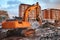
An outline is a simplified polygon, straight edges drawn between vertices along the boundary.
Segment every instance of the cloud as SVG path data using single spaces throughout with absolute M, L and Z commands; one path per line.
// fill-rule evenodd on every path
M 6 9 L 11 7 L 11 8 L 19 6 L 19 5 L 21 2 L 20 1 L 12 0 L 6 0 L 2 1 L 2 0 L 0 2 L 0 8 L 2 8 Z
M 37 1 L 33 0 L 18 0 L 21 1 L 22 3 L 29 4 L 33 4 Z
M 21 2 L 18 0 L 19 1 L 13 0 L 3 0 L 5 1 L 1 0 L 0 3 L 0 10 L 4 10 L 8 11 L 9 16 L 11 17 L 12 15 L 16 15 L 17 17 L 18 13 L 18 8 Z
M 49 0 L 51 3 L 60 4 L 60 0 Z
M 14 15 L 18 15 L 18 10 L 20 9 L 18 9 L 20 4 L 23 3 L 28 4 L 32 4 L 30 5 L 37 3 L 35 2 L 39 2 L 40 5 L 42 9 L 51 8 L 58 8 L 59 10 L 60 6 L 59 7 L 60 3 L 60 0 L 0 0 L 0 10 L 4 10 L 8 11 L 9 15 L 13 16 Z
M 12 5 L 22 3 L 19 1 L 14 0 L 14 1 L 11 0 L 7 2 L 7 4 Z

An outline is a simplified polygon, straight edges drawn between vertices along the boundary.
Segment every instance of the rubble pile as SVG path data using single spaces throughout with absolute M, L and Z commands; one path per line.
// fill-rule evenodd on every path
M 59 37 L 57 33 L 59 32 L 55 31 L 55 28 L 54 30 L 49 28 L 40 28 L 35 30 L 35 35 L 32 37 L 9 37 L 5 39 L 7 40 L 11 39 L 12 40 L 18 40 L 16 39 L 21 40 L 60 40 L 60 35 Z M 3 40 L 5 40 L 4 38 Z
M 35 27 L 35 32 L 34 36 L 30 37 L 20 37 L 22 36 L 18 37 L 10 37 L 2 39 L 4 40 L 60 40 L 60 28 L 58 27 L 53 27 L 55 26 L 49 23 L 46 23 L 41 26 L 38 25 L 38 22 L 37 25 L 38 26 L 40 27 L 37 27 L 35 25 L 36 23 L 34 21 L 35 24 L 32 25 L 34 29 L 34 25 Z M 3 33 L 0 34 L 1 36 Z

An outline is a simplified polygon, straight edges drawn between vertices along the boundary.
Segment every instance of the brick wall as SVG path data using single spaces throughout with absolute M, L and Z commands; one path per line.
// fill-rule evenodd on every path
M 43 19 L 47 19 L 54 20 L 59 20 L 60 18 L 60 9 L 45 9 L 42 11 L 43 15 Z

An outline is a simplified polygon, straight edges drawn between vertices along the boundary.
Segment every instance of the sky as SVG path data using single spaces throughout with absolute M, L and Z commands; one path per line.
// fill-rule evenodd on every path
M 35 2 L 39 2 L 39 6 L 40 4 L 42 11 L 44 9 L 51 8 L 60 9 L 60 0 L 0 0 L 0 10 L 3 10 L 8 11 L 9 17 L 16 16 L 18 16 L 19 12 L 19 6 L 21 3 L 26 4 L 32 4 L 30 5 L 37 3 Z

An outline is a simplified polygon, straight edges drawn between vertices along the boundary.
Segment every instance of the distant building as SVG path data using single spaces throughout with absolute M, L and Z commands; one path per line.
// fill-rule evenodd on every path
M 60 18 L 60 9 L 48 9 L 50 14 L 50 19 L 52 19 L 59 20 Z
M 60 9 L 43 9 L 45 10 L 41 10 L 43 11 L 41 12 L 43 16 L 42 15 L 43 19 L 50 20 L 60 20 Z
M 44 20 L 49 19 L 49 14 L 47 9 L 45 9 L 41 11 L 42 17 Z
M 0 11 L 0 21 L 1 23 L 4 19 L 5 20 L 9 18 L 7 11 L 1 10 Z
M 32 5 L 24 4 L 20 4 L 19 9 L 19 16 L 22 17 L 24 16 L 24 13 L 26 9 L 30 6 Z

